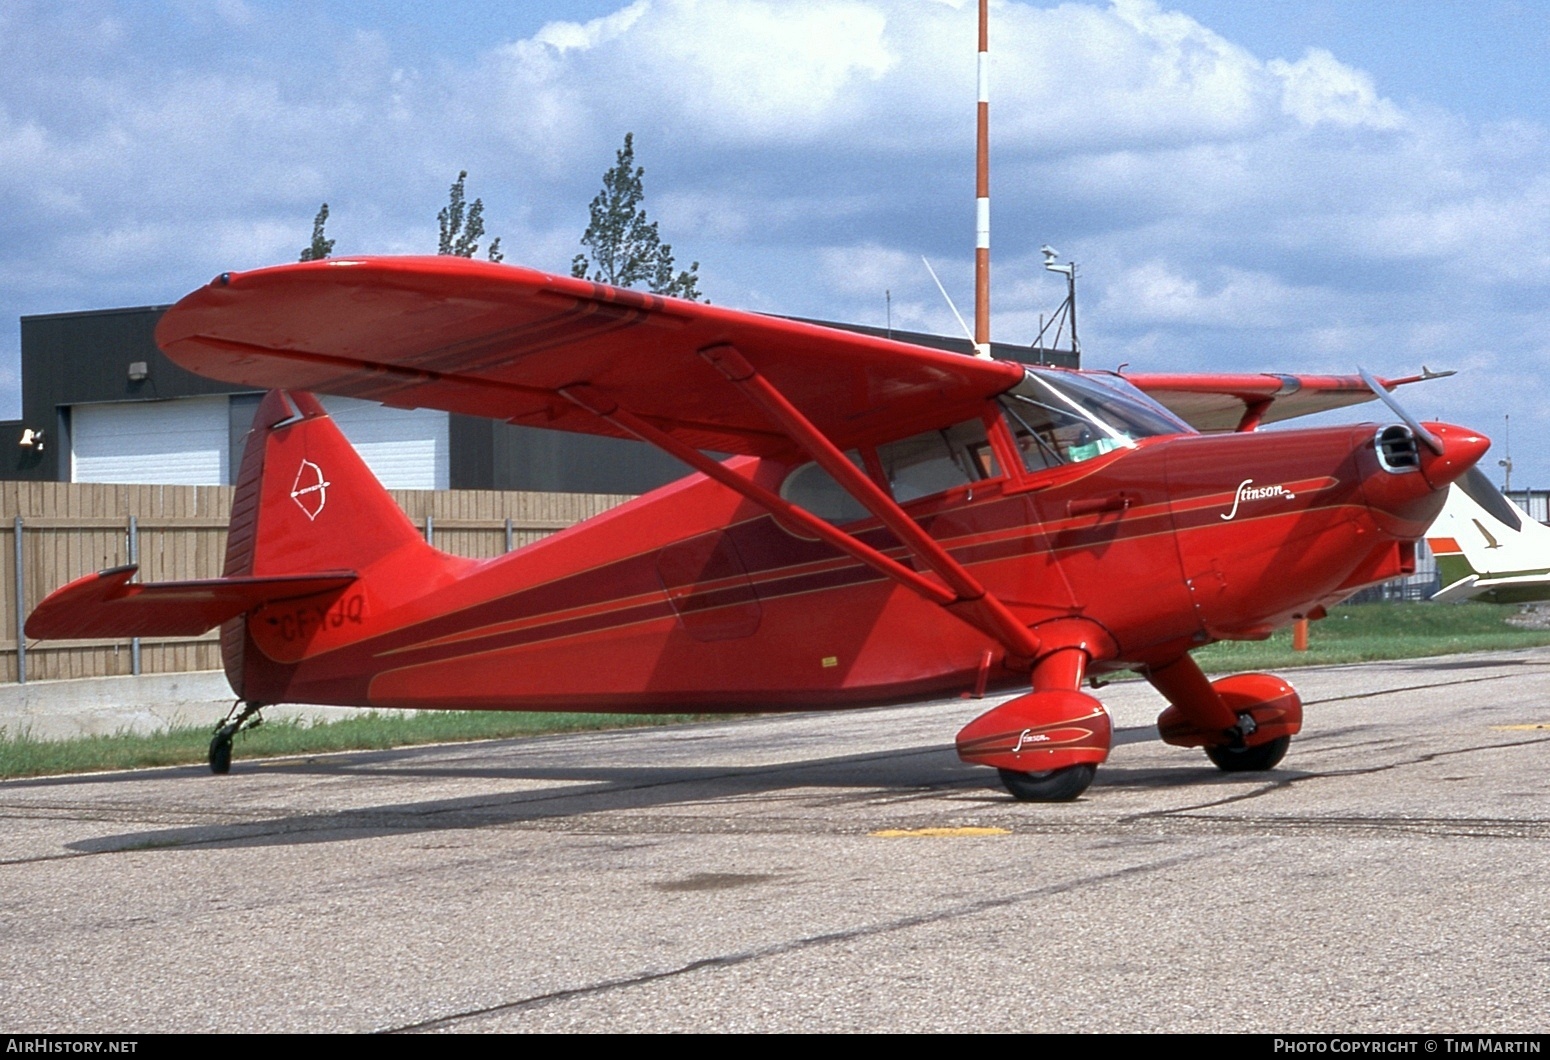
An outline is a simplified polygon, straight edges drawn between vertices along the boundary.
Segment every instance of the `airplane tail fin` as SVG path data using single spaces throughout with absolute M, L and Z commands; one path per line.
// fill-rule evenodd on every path
M 1493 487 L 1485 474 L 1476 467 L 1450 486 L 1446 504 L 1426 536 L 1437 563 L 1443 588 L 1431 598 L 1442 603 L 1478 598 L 1501 603 L 1550 599 L 1550 528 L 1534 520 Z
M 229 528 L 223 577 L 272 576 L 342 569 L 361 572 L 406 549 L 414 553 L 434 552 L 366 465 L 312 394 L 274 390 L 266 395 L 255 414 L 239 471 Z
M 367 613 L 383 611 L 453 579 L 469 562 L 433 548 L 373 474 L 314 396 L 308 393 L 273 390 L 261 402 L 247 440 L 233 501 L 223 579 L 278 579 L 345 569 L 356 576 L 351 586 L 299 606 L 279 605 L 233 617 L 221 626 L 222 659 L 231 685 L 246 699 L 279 700 L 286 665 L 298 661 L 313 647 L 348 640 Z M 262 675 L 248 663 L 261 660 Z M 320 615 L 313 629 L 308 615 Z
M 452 580 L 470 563 L 433 548 L 380 484 L 313 395 L 274 390 L 261 401 L 249 432 L 233 500 L 223 574 L 220 578 L 162 583 L 134 582 L 135 566 L 88 574 L 51 593 L 28 617 L 26 635 L 46 639 L 198 635 L 220 625 L 222 658 L 234 690 L 243 698 L 279 701 L 289 667 L 318 645 L 336 646 L 362 627 L 367 613 L 388 609 Z M 252 660 L 261 660 L 262 675 L 253 673 Z

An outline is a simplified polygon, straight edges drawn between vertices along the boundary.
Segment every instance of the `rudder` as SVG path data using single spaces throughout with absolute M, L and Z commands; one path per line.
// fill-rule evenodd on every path
M 358 573 L 380 607 L 417 595 L 468 563 L 434 549 L 394 501 L 312 394 L 272 389 L 261 401 L 248 435 L 234 495 L 223 575 L 229 577 L 286 575 L 346 569 Z M 251 699 L 244 659 L 257 648 L 248 631 L 249 615 L 224 623 L 221 634 L 222 656 L 227 675 L 238 694 Z
M 268 393 L 257 408 L 240 467 L 231 516 L 224 576 L 285 574 L 337 569 L 362 571 L 403 548 L 430 548 L 312 394 L 275 390 Z

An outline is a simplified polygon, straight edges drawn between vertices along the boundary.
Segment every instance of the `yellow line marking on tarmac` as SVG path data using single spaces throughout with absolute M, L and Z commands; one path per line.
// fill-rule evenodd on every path
M 1550 723 L 1536 723 L 1532 724 L 1506 725 L 1491 726 L 1492 731 L 1525 731 L 1550 730 Z
M 880 830 L 869 833 L 870 837 L 887 838 L 924 837 L 979 837 L 1011 834 L 1010 830 L 997 827 L 927 827 L 914 829 L 890 829 Z

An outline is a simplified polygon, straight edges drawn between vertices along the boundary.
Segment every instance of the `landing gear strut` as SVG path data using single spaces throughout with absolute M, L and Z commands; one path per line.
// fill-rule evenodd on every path
M 1253 772 L 1273 769 L 1286 754 L 1292 735 L 1300 731 L 1302 720 L 1301 700 L 1291 685 L 1271 674 L 1247 673 L 1209 681 L 1188 655 L 1166 666 L 1151 670 L 1147 678 L 1172 704 L 1157 719 L 1162 741 L 1178 746 L 1203 748 L 1210 761 L 1223 772 Z
M 239 699 L 234 704 L 227 716 L 217 727 L 209 747 L 208 762 L 212 774 L 223 775 L 230 772 L 234 736 L 240 731 L 257 727 L 262 723 L 261 710 L 264 704 L 246 703 Z

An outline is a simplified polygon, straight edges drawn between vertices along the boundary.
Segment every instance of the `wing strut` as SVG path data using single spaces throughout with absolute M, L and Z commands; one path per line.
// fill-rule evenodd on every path
M 669 453 L 698 471 L 736 491 L 780 518 L 873 568 L 941 607 L 1002 644 L 1015 656 L 1030 660 L 1037 655 L 1041 641 L 939 546 L 868 479 L 861 479 L 882 497 L 884 511 L 891 507 L 945 564 L 960 576 L 953 580 L 978 589 L 978 596 L 965 597 L 947 577 L 951 588 L 945 587 L 721 464 L 620 406 L 614 399 L 590 386 L 580 384 L 559 389 L 561 394 L 575 404 L 608 421 L 628 433 Z M 867 507 L 893 530 L 893 511 L 886 517 Z M 839 454 L 845 468 L 857 475 L 853 466 Z
M 1264 416 L 1271 406 L 1273 399 L 1265 398 L 1254 400 L 1247 400 L 1243 414 L 1234 432 L 1252 432 L 1258 428 Z
M 922 564 L 938 576 L 952 593 L 952 600 L 938 602 L 965 621 L 996 639 L 1014 656 L 1030 660 L 1038 654 L 1041 640 L 926 532 L 887 494 L 852 464 L 834 444 L 730 344 L 720 344 L 701 350 L 699 355 L 716 368 L 787 432 L 794 442 L 831 475 L 834 480 L 886 526 Z
M 734 348 L 724 343 L 701 351 L 701 356 L 786 430 L 788 436 L 897 537 L 920 563 L 946 583 L 943 587 L 792 504 L 655 428 L 588 385 L 560 387 L 565 398 L 674 456 L 789 521 L 946 609 L 1004 646 L 1013 658 L 1031 660 L 1039 654 L 1040 639 L 928 534 L 892 498 L 846 460 L 844 454 Z

